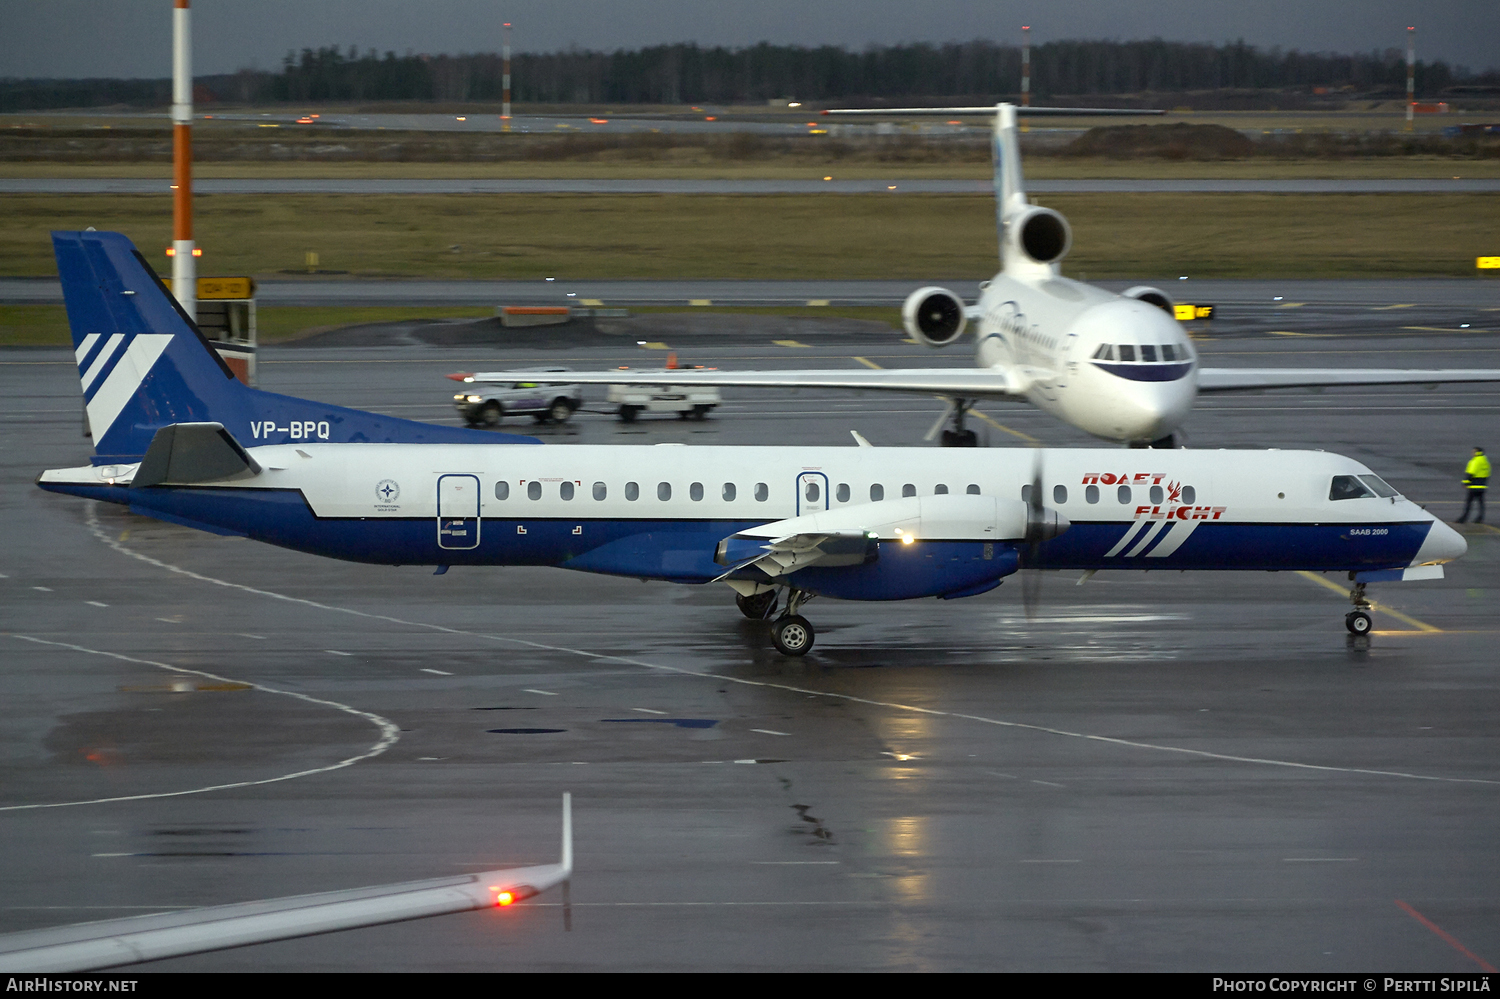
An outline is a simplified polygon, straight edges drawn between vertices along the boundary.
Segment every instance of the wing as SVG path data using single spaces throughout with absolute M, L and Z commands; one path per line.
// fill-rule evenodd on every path
M 572 869 L 571 796 L 564 794 L 561 862 L 525 868 L 504 869 L 426 880 L 132 917 L 23 932 L 0 936 L 0 973 L 49 973 L 93 970 L 288 938 L 507 904 L 527 898 L 570 878 Z
M 1001 368 L 983 369 L 916 369 L 729 371 L 682 369 L 641 370 L 629 369 L 594 372 L 570 372 L 565 376 L 571 383 L 685 386 L 702 385 L 722 386 L 872 390 L 934 394 L 976 398 L 1016 396 L 1024 394 L 1026 381 L 1032 380 Z M 515 381 L 515 372 L 475 372 L 462 380 L 477 383 Z
M 1473 383 L 1500 382 L 1500 369 L 1455 370 L 1383 369 L 1199 368 L 1198 373 L 1198 389 L 1200 393 L 1209 393 L 1281 388 L 1405 384 Z

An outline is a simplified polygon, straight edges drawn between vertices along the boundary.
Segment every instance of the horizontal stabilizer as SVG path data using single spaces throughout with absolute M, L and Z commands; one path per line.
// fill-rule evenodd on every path
M 132 480 L 132 488 L 142 488 L 166 483 L 186 484 L 246 478 L 260 474 L 261 467 L 220 423 L 183 423 L 170 425 L 157 430 Z
M 1424 384 L 1500 382 L 1500 369 L 1432 369 L 1305 369 L 1283 368 L 1250 369 L 1232 368 L 1198 368 L 1198 388 L 1200 393 L 1246 391 L 1281 388 L 1406 384 Z

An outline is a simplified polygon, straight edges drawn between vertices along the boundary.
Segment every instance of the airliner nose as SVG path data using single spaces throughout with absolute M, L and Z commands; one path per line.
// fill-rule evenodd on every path
M 1413 565 L 1452 561 L 1464 556 L 1467 551 L 1467 543 L 1464 537 L 1440 519 L 1434 519 L 1428 534 L 1413 561 Z

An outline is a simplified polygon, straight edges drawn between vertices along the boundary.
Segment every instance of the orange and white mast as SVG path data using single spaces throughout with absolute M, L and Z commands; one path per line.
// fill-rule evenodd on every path
M 503 131 L 510 131 L 511 107 L 511 49 L 510 42 L 511 22 L 505 22 L 503 28 L 502 57 L 503 61 L 502 72 L 502 111 Z
M 196 270 L 192 220 L 191 131 L 193 79 L 192 75 L 189 0 L 174 0 L 173 35 L 173 98 L 172 109 L 173 135 L 173 292 L 186 314 L 196 322 Z

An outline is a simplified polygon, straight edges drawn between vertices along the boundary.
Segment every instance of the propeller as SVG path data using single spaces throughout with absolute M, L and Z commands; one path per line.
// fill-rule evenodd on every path
M 1041 449 L 1036 449 L 1034 453 L 1033 476 L 1026 499 L 1027 517 L 1025 534 L 1026 554 L 1022 571 L 1022 591 L 1023 605 L 1028 621 L 1035 619 L 1041 598 L 1042 574 L 1045 569 L 1043 543 L 1060 535 L 1070 527 L 1068 520 L 1055 510 L 1045 506 L 1043 502 L 1043 462 Z

